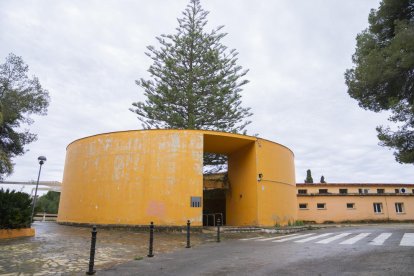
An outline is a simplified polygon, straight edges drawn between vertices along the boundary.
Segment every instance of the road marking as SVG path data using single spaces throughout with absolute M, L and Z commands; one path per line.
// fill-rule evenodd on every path
M 247 238 L 239 239 L 244 241 L 249 240 L 253 240 L 263 238 L 263 236 L 258 236 L 260 237 Z
M 314 233 L 310 233 L 308 234 L 298 235 L 296 236 L 285 238 L 279 240 L 271 241 L 274 242 L 280 242 L 289 241 L 291 240 L 300 238 L 310 236 L 316 234 Z
M 400 242 L 400 246 L 414 246 L 414 233 L 405 233 L 403 236 L 402 240 Z
M 349 245 L 353 244 L 362 239 L 370 235 L 370 233 L 361 233 L 356 236 L 346 240 L 340 243 L 341 244 L 345 244 Z
M 301 243 L 307 242 L 309 241 L 324 237 L 334 234 L 332 233 L 324 233 L 326 234 L 322 234 L 315 236 L 299 240 L 297 240 L 294 242 Z
M 274 237 L 261 239 L 257 239 L 254 241 L 268 241 L 278 239 L 284 238 L 291 237 L 299 235 L 300 234 L 288 234 L 290 235 L 286 235 Z
M 393 234 L 391 233 L 381 233 L 381 234 L 371 241 L 369 244 L 374 245 L 383 245 L 383 243 Z
M 323 244 L 327 244 L 338 239 L 342 238 L 351 234 L 352 233 L 342 233 L 340 234 L 339 234 L 329 238 L 316 242 L 317 243 Z

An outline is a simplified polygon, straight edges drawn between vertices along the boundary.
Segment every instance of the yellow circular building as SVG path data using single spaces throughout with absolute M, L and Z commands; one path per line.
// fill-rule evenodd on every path
M 224 154 L 228 156 L 228 188 L 223 199 L 225 221 L 227 225 L 242 226 L 273 226 L 277 224 L 283 225 L 296 220 L 297 207 L 294 164 L 294 156 L 291 150 L 284 146 L 261 138 L 221 132 L 197 130 L 135 130 L 100 134 L 80 139 L 70 143 L 67 149 L 58 218 L 59 223 L 123 225 L 147 225 L 151 221 L 158 225 L 167 226 L 183 226 L 189 219 L 194 226 L 203 226 L 203 159 L 204 152 Z

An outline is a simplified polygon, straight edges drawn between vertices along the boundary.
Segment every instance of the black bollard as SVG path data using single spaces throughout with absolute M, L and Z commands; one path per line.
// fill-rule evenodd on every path
M 220 226 L 221 222 L 220 218 L 218 218 L 217 223 L 217 242 L 220 242 Z
M 89 266 L 89 270 L 85 273 L 88 275 L 93 275 L 97 272 L 94 270 L 93 271 L 94 265 L 95 254 L 96 244 L 96 239 L 97 233 L 96 226 L 93 226 L 93 230 L 91 232 L 92 236 L 91 237 L 91 242 L 90 255 Z
M 187 223 L 187 244 L 186 248 L 191 248 L 190 243 L 190 220 L 188 220 Z
M 151 257 L 155 256 L 153 254 L 153 238 L 154 226 L 153 222 L 151 222 L 150 226 L 150 230 L 149 247 L 149 254 L 146 256 Z

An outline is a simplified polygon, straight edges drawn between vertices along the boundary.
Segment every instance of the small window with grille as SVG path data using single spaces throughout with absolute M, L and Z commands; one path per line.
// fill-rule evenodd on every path
M 299 209 L 308 209 L 308 204 L 306 203 L 299 203 Z
M 190 207 L 201 207 L 201 197 L 191 197 L 190 203 Z

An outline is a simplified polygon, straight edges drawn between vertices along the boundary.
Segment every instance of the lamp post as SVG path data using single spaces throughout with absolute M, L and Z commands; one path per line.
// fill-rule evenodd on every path
M 34 212 L 37 196 L 38 185 L 39 183 L 40 175 L 42 166 L 46 160 L 46 157 L 42 156 L 39 156 L 38 159 L 40 167 L 39 168 L 38 176 L 36 185 L 34 198 L 33 203 L 31 217 L 31 222 L 33 222 Z

